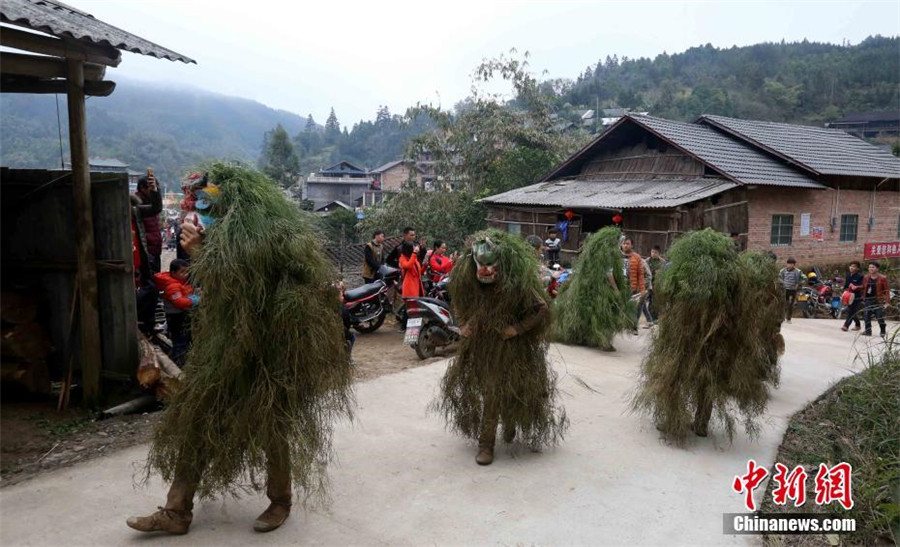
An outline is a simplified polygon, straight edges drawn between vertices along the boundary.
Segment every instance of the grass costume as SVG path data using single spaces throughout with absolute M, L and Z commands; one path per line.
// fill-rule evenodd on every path
M 196 192 L 204 227 L 203 245 L 193 257 L 191 275 L 204 294 L 193 323 L 193 345 L 188 354 L 183 386 L 175 395 L 155 430 L 146 473 L 157 472 L 172 485 L 165 508 L 152 516 L 129 519 L 128 525 L 143 531 L 187 532 L 195 493 L 202 498 L 265 487 L 272 504 L 253 526 L 260 532 L 278 527 L 290 511 L 292 484 L 309 495 L 324 494 L 325 468 L 331 456 L 332 423 L 339 418 L 350 415 L 352 405 L 351 372 L 332 270 L 307 219 L 267 177 L 253 170 L 217 164 L 210 170 L 210 185 Z
M 557 406 L 556 375 L 547 360 L 548 333 L 551 322 L 546 291 L 542 287 L 538 274 L 539 262 L 533 249 L 518 236 L 495 230 L 489 230 L 475 234 L 475 243 L 455 265 L 450 287 L 455 313 L 463 334 L 458 354 L 450 364 L 442 381 L 440 395 L 434 406 L 445 418 L 450 429 L 479 442 L 477 462 L 484 465 L 492 463 L 497 426 L 502 424 L 504 440 L 509 444 L 517 437 L 536 448 L 557 443 L 568 424 L 563 409 Z
M 617 333 L 634 328 L 635 305 L 630 298 L 631 290 L 622 268 L 622 255 L 619 249 L 620 231 L 617 227 L 606 227 L 587 238 L 575 268 L 576 274 L 564 285 L 554 304 L 556 315 L 554 332 L 556 341 L 569 344 L 597 347 L 607 351 L 613 351 L 612 340 Z
M 771 259 L 760 253 L 738 253 L 728 237 L 711 229 L 687 234 L 676 241 L 669 251 L 670 267 L 664 270 L 655 286 L 659 297 L 662 314 L 648 354 L 642 364 L 639 388 L 633 400 L 634 410 L 649 413 L 669 441 L 682 445 L 691 431 L 705 437 L 713 414 L 724 424 L 729 439 L 733 438 L 737 413 L 751 438 L 758 432 L 757 417 L 765 410 L 770 391 L 780 381 L 778 359 L 785 346 L 779 329 L 783 318 L 777 268 Z

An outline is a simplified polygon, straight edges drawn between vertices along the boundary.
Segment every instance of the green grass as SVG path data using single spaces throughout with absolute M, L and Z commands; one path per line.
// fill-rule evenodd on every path
M 814 500 L 815 470 L 821 462 L 830 466 L 842 462 L 848 462 L 853 466 L 852 487 L 854 506 L 848 513 L 839 505 L 818 506 L 808 501 L 801 511 L 829 512 L 856 519 L 858 532 L 841 537 L 846 545 L 896 544 L 900 538 L 900 337 L 896 332 L 880 358 L 869 356 L 867 366 L 862 372 L 842 380 L 792 418 L 776 461 L 790 468 L 803 464 L 809 475 L 807 482 L 807 500 Z M 790 505 L 779 507 L 772 504 L 771 491 L 774 486 L 770 481 L 762 512 L 787 512 L 799 510 Z M 789 536 L 779 539 L 793 545 L 801 536 Z

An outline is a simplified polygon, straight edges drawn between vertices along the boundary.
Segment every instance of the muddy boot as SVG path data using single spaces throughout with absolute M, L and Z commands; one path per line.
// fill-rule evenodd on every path
M 253 522 L 253 529 L 258 532 L 269 532 L 280 527 L 289 516 L 292 504 L 292 497 L 289 460 L 285 446 L 280 449 L 269 453 L 268 460 L 267 495 L 271 502 L 268 508 Z
M 494 454 L 494 444 L 480 444 L 478 453 L 476 457 L 476 463 L 480 465 L 489 465 L 493 462 Z
M 181 535 L 187 533 L 192 519 L 192 512 L 167 509 L 160 507 L 158 511 L 150 515 L 142 517 L 129 517 L 126 522 L 130 528 L 143 532 L 156 532 L 158 531 Z
M 126 524 L 133 529 L 143 532 L 166 532 L 172 534 L 186 534 L 192 521 L 193 498 L 198 482 L 176 476 L 167 495 L 167 502 L 165 507 L 160 507 L 158 511 L 150 515 L 142 517 L 131 517 L 127 519 Z

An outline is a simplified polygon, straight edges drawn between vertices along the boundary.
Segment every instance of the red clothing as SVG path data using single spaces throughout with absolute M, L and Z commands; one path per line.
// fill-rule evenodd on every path
M 180 281 L 172 276 L 169 272 L 155 274 L 154 278 L 156 285 L 159 290 L 164 291 L 164 297 L 167 308 L 170 306 L 180 310 L 190 309 L 193 305 L 193 300 L 189 297 L 194 293 L 193 288 L 190 284 Z
M 436 282 L 440 281 L 441 277 L 449 273 L 452 269 L 453 265 L 453 261 L 444 255 L 432 254 L 429 263 L 432 273 L 432 280 Z
M 424 296 L 424 288 L 421 281 L 422 271 L 422 267 L 415 253 L 408 258 L 401 254 L 399 258 L 399 263 L 403 278 L 402 285 L 402 298 L 419 297 Z

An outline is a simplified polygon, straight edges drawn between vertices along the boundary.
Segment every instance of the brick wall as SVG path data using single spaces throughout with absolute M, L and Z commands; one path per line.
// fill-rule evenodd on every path
M 405 163 L 401 163 L 384 172 L 381 176 L 382 191 L 399 191 L 408 184 L 411 166 Z M 416 171 L 415 178 L 417 186 L 421 187 L 421 174 Z
M 900 192 L 887 190 L 875 193 L 874 225 L 870 231 L 868 225 L 873 193 L 869 191 L 853 190 L 806 190 L 790 188 L 758 187 L 748 191 L 749 203 L 749 221 L 748 246 L 750 250 L 773 251 L 782 261 L 792 256 L 802 265 L 840 262 L 863 258 L 863 244 L 869 242 L 898 241 L 898 216 L 900 212 Z M 793 214 L 792 244 L 788 246 L 771 246 L 772 216 L 776 214 Z M 841 218 L 845 214 L 858 214 L 857 241 L 852 242 L 839 242 Z M 800 237 L 801 213 L 810 213 L 810 235 Z M 814 241 L 812 231 L 814 227 L 824 227 L 824 241 Z M 836 218 L 833 232 L 831 221 L 832 215 Z

